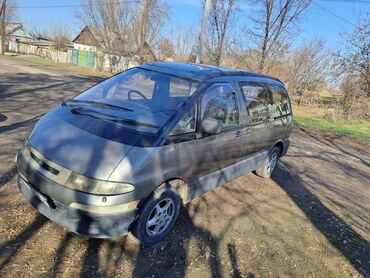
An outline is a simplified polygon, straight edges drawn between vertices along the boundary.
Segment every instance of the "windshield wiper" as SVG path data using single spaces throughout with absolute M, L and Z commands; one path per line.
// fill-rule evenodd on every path
M 128 125 L 141 126 L 152 128 L 159 128 L 159 126 L 153 124 L 140 122 L 131 120 L 116 118 L 111 118 L 113 119 L 109 119 L 109 120 L 117 123 L 128 124 Z
M 105 120 L 110 121 L 116 123 L 132 125 L 137 126 L 142 126 L 152 128 L 157 128 L 161 127 L 153 124 L 140 122 L 132 120 L 124 119 L 123 119 L 109 115 L 93 110 L 91 110 L 79 107 L 71 108 L 71 112 L 77 114 L 82 115 L 86 115 L 96 119 Z M 98 114 L 99 116 L 94 115 L 94 114 Z
M 113 104 L 109 104 L 96 101 L 82 100 L 73 99 L 69 99 L 62 102 L 62 106 L 66 106 L 72 104 L 88 104 L 99 107 L 104 107 L 113 109 L 129 111 L 131 112 L 134 110 L 127 108 L 123 107 L 114 105 Z

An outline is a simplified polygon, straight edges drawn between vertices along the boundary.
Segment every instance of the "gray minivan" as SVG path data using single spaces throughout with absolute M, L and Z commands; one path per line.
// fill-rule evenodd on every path
M 287 153 L 292 126 L 292 113 L 288 94 L 282 82 L 275 78 L 254 73 L 231 69 L 190 63 L 170 63 L 158 62 L 133 68 L 107 79 L 74 98 L 66 101 L 41 118 L 17 155 L 18 185 L 21 192 L 37 210 L 55 222 L 74 232 L 95 237 L 114 237 L 130 232 L 145 245 L 155 244 L 166 236 L 176 220 L 181 205 L 216 187 L 252 171 L 265 178 L 270 177 L 279 158 Z

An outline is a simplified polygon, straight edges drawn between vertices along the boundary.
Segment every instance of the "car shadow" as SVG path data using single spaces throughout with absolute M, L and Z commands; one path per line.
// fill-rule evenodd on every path
M 165 274 L 166 277 L 184 277 L 189 263 L 189 252 L 188 247 L 190 239 L 196 239 L 201 255 L 206 259 L 212 277 L 221 277 L 221 263 L 218 254 L 218 245 L 219 239 L 215 238 L 210 232 L 194 225 L 186 208 L 182 207 L 176 224 L 167 237 L 159 243 L 152 246 L 146 246 L 138 245 L 138 251 L 134 252 L 125 247 L 131 239 L 125 236 L 118 240 L 89 238 L 87 242 L 87 247 L 83 259 L 80 277 L 101 277 L 114 276 L 124 259 L 135 266 L 131 277 L 161 277 Z M 67 244 L 70 243 L 70 233 L 67 233 L 65 237 L 60 244 L 57 250 L 53 266 L 50 271 L 51 278 L 58 276 L 63 258 L 63 254 Z M 234 251 L 233 258 L 233 266 L 238 270 L 236 255 Z M 101 256 L 101 251 L 104 247 L 108 249 L 106 258 Z M 209 250 L 209 255 L 205 255 L 205 250 Z M 77 234 L 72 236 L 79 237 Z
M 17 174 L 17 170 L 15 166 L 15 165 L 11 168 L 0 177 L 0 188 L 6 184 Z
M 0 114 L 0 122 L 6 121 L 8 118 L 7 116 L 1 113 Z
M 285 161 L 281 161 L 273 174 L 272 178 L 289 196 L 294 202 L 305 214 L 309 220 L 331 243 L 336 249 L 340 251 L 357 270 L 366 277 L 369 277 L 370 273 L 370 262 L 369 258 L 370 254 L 370 245 L 368 241 L 359 234 L 337 215 L 321 202 L 319 198 L 308 190 L 301 178 L 292 171 L 290 170 L 295 166 Z
M 48 220 L 47 218 L 40 214 L 37 215 L 31 224 L 28 226 L 19 234 L 14 238 L 0 245 L 0 270 L 14 259 L 21 248 L 28 240 L 38 232 L 43 225 L 45 225 Z

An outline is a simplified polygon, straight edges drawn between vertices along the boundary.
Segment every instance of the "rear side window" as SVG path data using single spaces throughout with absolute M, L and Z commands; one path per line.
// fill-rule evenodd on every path
M 239 112 L 236 95 L 231 85 L 227 84 L 219 84 L 211 87 L 203 96 L 201 100 L 201 119 L 207 118 L 207 117 L 211 118 L 216 119 L 222 122 L 223 126 L 222 128 L 224 129 L 235 126 L 239 124 Z
M 286 90 L 278 86 L 270 85 L 270 89 L 272 94 L 272 103 L 269 108 L 270 114 L 271 117 L 275 118 L 280 117 L 291 114 L 291 109 L 289 99 Z
M 267 120 L 269 116 L 269 111 L 268 107 L 272 102 L 271 94 L 269 88 L 265 85 L 261 84 L 257 84 L 245 82 L 240 82 L 239 85 L 244 97 L 245 102 L 249 121 L 251 123 L 256 123 Z

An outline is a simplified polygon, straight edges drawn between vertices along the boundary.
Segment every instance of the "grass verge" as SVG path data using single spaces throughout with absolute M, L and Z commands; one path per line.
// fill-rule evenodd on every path
M 300 116 L 294 116 L 294 122 L 298 124 L 304 125 L 327 130 L 341 133 L 349 135 L 356 137 L 363 138 L 370 140 L 370 121 L 358 121 L 350 123 L 345 122 L 341 121 L 332 121 L 327 119 L 321 118 L 311 118 Z
M 55 65 L 55 63 L 53 61 L 41 58 L 42 57 L 32 56 L 14 56 L 11 58 L 18 60 L 32 63 L 36 64 L 45 65 Z

